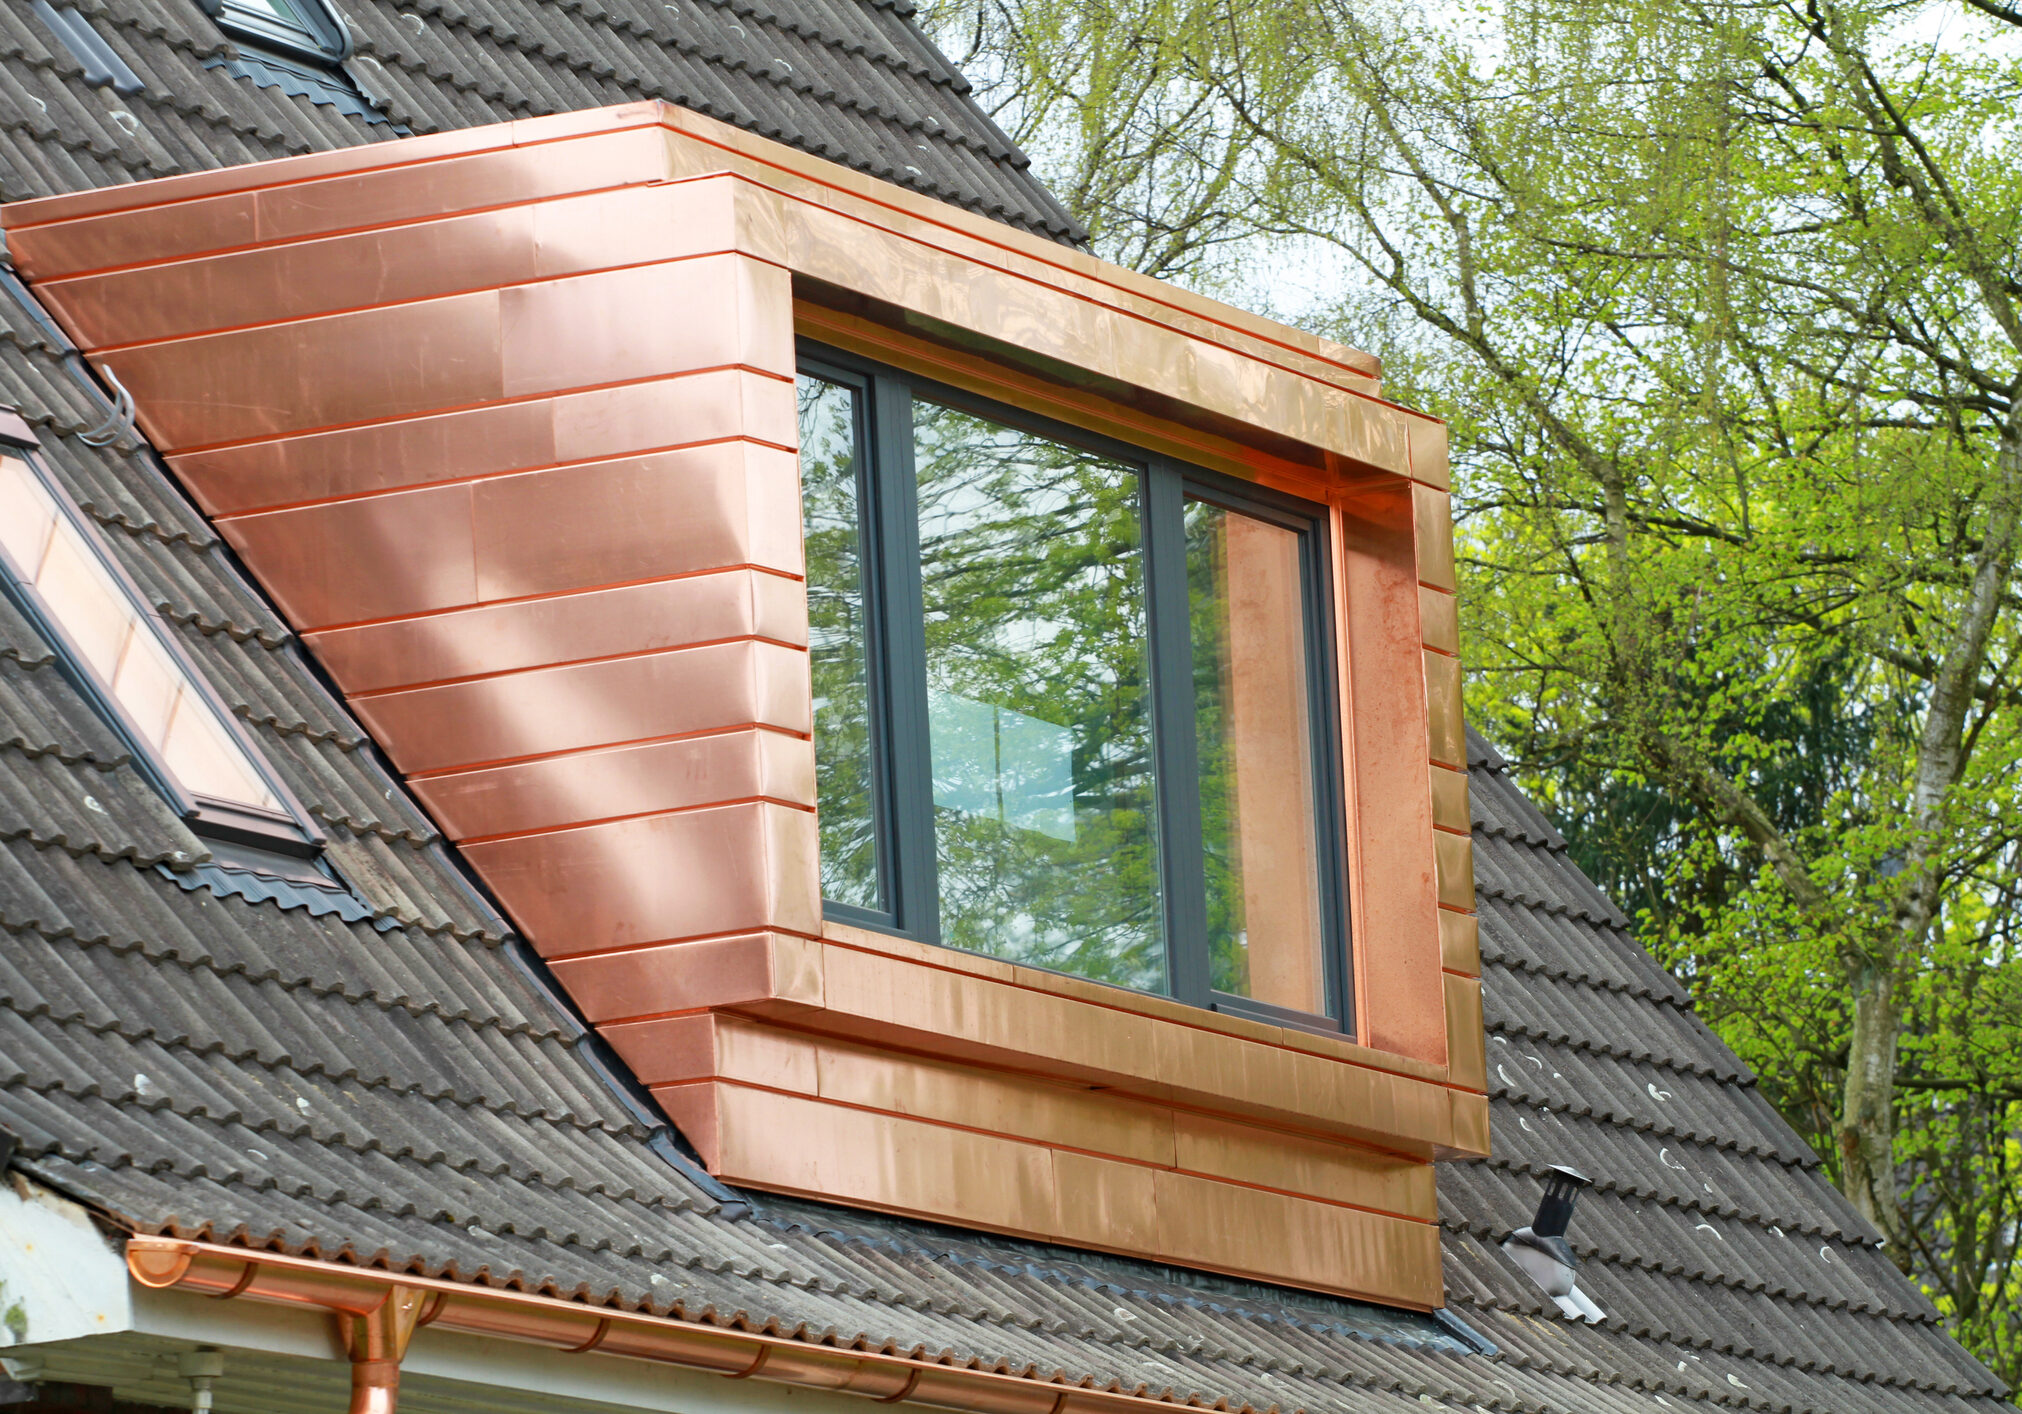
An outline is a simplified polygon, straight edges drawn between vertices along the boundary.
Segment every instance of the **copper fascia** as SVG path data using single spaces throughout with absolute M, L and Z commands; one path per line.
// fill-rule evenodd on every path
M 711 1373 L 855 1395 L 884 1403 L 905 1403 L 984 1414 L 1114 1414 L 1210 1404 L 1198 1397 L 1163 1399 L 983 1369 L 953 1366 L 873 1351 L 856 1351 L 511 1291 L 172 1238 L 137 1235 L 127 1239 L 127 1263 L 131 1277 L 145 1288 L 325 1310 L 342 1322 L 353 1361 L 353 1414 L 393 1414 L 396 1383 L 370 1383 L 397 1375 L 399 1355 L 418 1327 L 538 1344 L 565 1353 L 600 1353 L 654 1361 Z M 1249 1414 L 1255 1407 L 1244 1403 L 1233 1414 Z

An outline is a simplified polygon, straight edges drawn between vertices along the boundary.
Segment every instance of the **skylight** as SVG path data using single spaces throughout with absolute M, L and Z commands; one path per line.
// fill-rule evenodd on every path
M 207 801 L 283 817 L 288 812 L 170 646 L 161 621 L 140 606 L 28 460 L 17 452 L 0 456 L 0 548 L 8 575 L 33 592 L 78 659 L 116 703 L 129 727 L 200 806 Z

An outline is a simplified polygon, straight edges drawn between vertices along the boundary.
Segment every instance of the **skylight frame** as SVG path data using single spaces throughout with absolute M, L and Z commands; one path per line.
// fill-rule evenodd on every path
M 17 417 L 0 418 L 0 457 L 19 460 L 72 531 L 180 679 L 181 691 L 194 696 L 247 772 L 275 803 L 276 809 L 196 792 L 179 779 L 156 744 L 89 658 L 62 614 L 5 548 L 0 546 L 0 589 L 50 644 L 62 672 L 94 707 L 130 754 L 133 765 L 195 833 L 210 839 L 306 860 L 315 859 L 326 841 L 236 717 L 123 566 L 117 561 L 67 489 L 51 474 L 37 439 Z
M 336 67 L 351 56 L 353 45 L 347 26 L 323 0 L 280 0 L 303 17 L 300 25 L 291 25 L 256 0 L 197 0 L 199 4 L 228 35 L 277 53 L 281 57 L 327 68 Z

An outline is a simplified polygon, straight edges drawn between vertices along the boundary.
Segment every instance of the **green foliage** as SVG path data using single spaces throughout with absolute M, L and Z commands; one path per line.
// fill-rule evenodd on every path
M 1469 713 L 1561 820 L 1581 863 L 1639 915 L 1646 940 L 1688 981 L 1701 1007 L 1976 1352 L 2022 1384 L 2022 961 L 2014 940 L 2022 864 L 2022 682 L 2016 570 L 2022 487 L 2022 169 L 2013 161 L 2022 96 L 2022 15 L 1996 0 L 1965 8 L 1887 0 L 1512 0 L 1427 14 L 1391 0 L 1101 0 L 943 0 L 933 17 L 1114 258 L 1263 304 L 1384 356 L 1391 393 L 1449 418 L 1457 460 Z

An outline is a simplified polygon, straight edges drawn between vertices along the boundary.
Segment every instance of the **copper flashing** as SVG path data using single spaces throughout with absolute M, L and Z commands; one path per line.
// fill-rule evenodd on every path
M 1444 427 L 1381 398 L 1376 360 L 666 105 L 639 103 L 0 207 L 18 264 L 92 358 L 135 392 L 143 427 L 345 693 L 352 709 L 594 1022 L 632 1063 L 720 1174 L 751 1184 L 1423 1307 L 1439 1300 L 1429 1161 L 1486 1147 Z M 839 927 L 821 916 L 794 392 L 794 337 L 803 334 L 1325 505 L 1332 544 L 1358 1034 L 1324 1036 Z M 740 1347 L 733 1366 L 771 1379 L 805 1354 Z M 915 1370 L 877 1395 L 920 1397 L 940 1375 Z M 633 1337 L 616 1324 L 568 1331 L 607 1350 Z M 1301 996 L 1313 986 L 1289 955 L 1282 990 Z
M 531 1294 L 178 1239 L 137 1235 L 127 1239 L 127 1262 L 132 1279 L 148 1288 L 330 1311 L 348 1327 L 420 1326 L 495 1339 L 521 1341 L 568 1353 L 618 1355 L 722 1375 L 980 1414 L 1113 1414 L 1174 1408 L 1175 1400 L 872 1351 L 847 1349 L 639 1312 L 621 1311 Z M 385 1350 L 391 1347 L 383 1331 L 350 1349 Z M 1193 1397 L 1185 1407 L 1228 1408 Z M 392 1405 L 360 1405 L 354 1392 L 353 1414 Z

